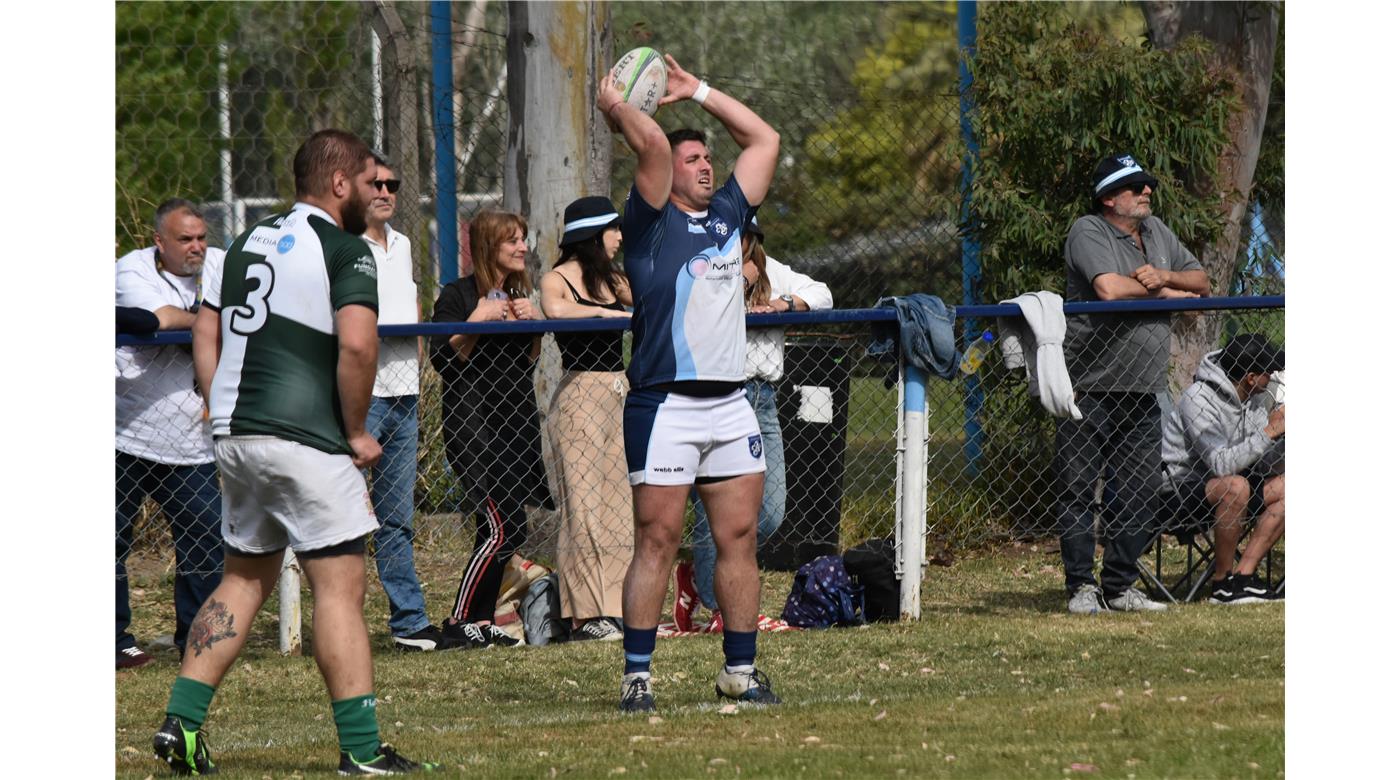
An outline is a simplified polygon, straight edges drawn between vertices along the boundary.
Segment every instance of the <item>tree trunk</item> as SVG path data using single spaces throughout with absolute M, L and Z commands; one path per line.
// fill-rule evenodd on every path
M 503 194 L 505 208 L 523 214 L 529 228 L 529 242 L 533 249 L 527 261 L 527 272 L 536 281 L 556 261 L 565 207 L 574 199 L 591 194 L 608 195 L 612 137 L 594 103 L 597 82 L 611 65 L 610 13 L 607 3 L 583 2 L 532 3 L 515 0 L 507 6 L 507 143 Z M 541 414 L 547 416 L 561 373 L 558 351 L 552 338 L 546 338 L 535 381 Z M 546 528 L 551 520 L 537 517 L 531 533 L 532 542 L 543 536 L 553 541 Z M 552 462 L 546 436 L 545 463 Z
M 397 165 L 401 186 L 399 197 L 399 213 L 395 221 L 420 250 L 414 263 L 415 279 L 419 285 L 421 299 L 425 291 L 435 291 L 436 269 L 428 250 L 428 235 L 419 202 L 422 189 L 416 89 L 418 68 L 417 47 L 411 33 L 403 23 L 396 9 L 388 2 L 378 0 L 368 7 L 373 27 L 383 44 L 382 75 L 385 125 L 384 152 Z
M 1238 268 L 1242 243 L 1242 228 L 1247 215 L 1267 110 L 1278 31 L 1278 12 L 1274 4 L 1255 2 L 1187 2 L 1173 0 L 1141 3 L 1152 45 L 1167 50 L 1194 32 L 1213 44 L 1213 60 L 1221 75 L 1235 84 L 1242 103 L 1231 121 L 1230 141 L 1218 162 L 1216 177 L 1208 175 L 1201 181 L 1186 183 L 1202 188 L 1219 184 L 1221 213 L 1226 225 L 1216 243 L 1199 249 L 1198 256 L 1210 278 L 1212 295 L 1227 294 Z M 1169 381 L 1174 393 L 1189 384 L 1200 358 L 1218 339 L 1220 318 L 1216 316 L 1178 317 L 1173 328 L 1173 358 Z

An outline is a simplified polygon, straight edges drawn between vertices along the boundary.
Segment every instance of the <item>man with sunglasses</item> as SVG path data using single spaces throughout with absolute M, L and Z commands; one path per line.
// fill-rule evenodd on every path
M 1070 614 L 1093 614 L 1105 609 L 1120 611 L 1159 611 L 1166 608 L 1133 587 L 1138 575 L 1136 561 L 1154 536 L 1161 465 L 1161 423 L 1156 394 L 1166 391 L 1166 372 L 1170 349 L 1170 314 L 1078 314 L 1068 317 L 1064 352 L 1082 418 L 1058 420 L 1055 463 L 1059 502 L 1057 507 Z M 1209 282 L 1201 265 L 1159 218 L 1152 216 L 1151 198 L 1159 183 L 1129 154 L 1113 154 L 1098 163 L 1091 184 L 1092 212 L 1075 221 L 1064 247 L 1067 301 L 1081 301 L 1192 297 L 1209 294 Z M 1093 521 L 1096 486 L 1101 477 L 1106 481 L 1102 587 L 1094 577 L 1095 534 Z
M 369 472 L 372 481 L 371 501 L 382 526 L 374 533 L 374 558 L 390 606 L 389 626 L 395 648 L 409 652 L 432 651 L 441 647 L 441 630 L 428 618 L 422 589 L 415 570 L 412 542 L 418 430 L 419 350 L 417 337 L 380 337 L 376 377 L 366 423 L 367 431 L 381 443 L 384 457 Z M 376 154 L 375 194 L 366 212 L 366 230 L 362 237 L 370 249 L 377 267 L 380 324 L 411 324 L 420 322 L 421 316 L 409 238 L 388 225 L 395 214 L 400 183 L 390 163 Z

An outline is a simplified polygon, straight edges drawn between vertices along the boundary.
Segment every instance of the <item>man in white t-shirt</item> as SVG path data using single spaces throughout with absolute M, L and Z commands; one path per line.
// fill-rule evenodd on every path
M 221 501 L 211 439 L 203 402 L 195 386 L 193 364 L 189 345 L 116 347 L 116 507 L 116 669 L 140 667 L 151 660 L 128 630 L 131 614 L 125 562 L 133 541 L 133 524 L 147 496 L 154 500 L 167 518 L 174 541 L 176 569 L 174 594 L 176 611 L 175 642 L 183 654 L 186 636 L 201 604 L 219 584 L 223 560 L 220 531 Z M 195 203 L 174 197 L 156 208 L 154 246 L 134 251 L 117 260 L 115 274 L 115 305 L 148 311 L 157 317 L 161 330 L 187 330 L 192 325 L 203 294 L 202 275 L 222 272 L 223 250 L 208 247 L 206 225 Z
M 390 605 L 389 625 L 395 647 L 407 651 L 432 651 L 441 646 L 442 632 L 427 616 L 424 597 L 415 571 L 412 543 L 418 428 L 419 353 L 418 337 L 380 337 L 377 372 L 365 427 L 382 444 L 383 458 L 369 471 L 373 506 L 382 526 L 374 533 L 374 554 L 379 576 Z M 410 240 L 387 224 L 395 213 L 400 182 L 388 161 L 376 155 L 375 196 L 367 210 L 364 240 L 373 254 L 378 273 L 379 325 L 412 324 L 420 321 L 418 290 L 414 280 Z

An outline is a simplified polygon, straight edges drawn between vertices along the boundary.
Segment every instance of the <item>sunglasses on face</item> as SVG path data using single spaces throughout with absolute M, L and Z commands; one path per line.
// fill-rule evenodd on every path
M 1132 192 L 1133 195 L 1141 195 L 1148 184 L 1141 182 L 1139 182 L 1123 188 L 1126 190 Z M 392 192 L 395 190 L 389 190 Z
M 397 193 L 401 185 L 401 181 L 397 179 L 390 179 L 382 180 L 377 179 L 372 182 L 376 190 L 383 189 L 392 194 Z

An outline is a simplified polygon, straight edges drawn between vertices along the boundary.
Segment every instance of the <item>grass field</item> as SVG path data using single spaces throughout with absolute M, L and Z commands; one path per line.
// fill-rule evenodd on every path
M 1193 603 L 1150 617 L 1118 613 L 1080 619 L 1065 614 L 1058 553 L 1052 545 L 1014 545 L 967 555 L 948 568 L 930 568 L 924 582 L 923 620 L 917 623 L 762 635 L 759 661 L 786 702 L 778 708 L 721 714 L 713 696 L 713 677 L 720 659 L 718 637 L 659 639 L 655 665 L 659 718 L 622 717 L 615 711 L 622 654 L 619 645 L 591 643 L 406 656 L 388 651 L 383 593 L 372 580 L 367 611 L 372 623 L 382 735 L 410 756 L 441 761 L 450 775 L 477 777 L 1068 777 L 1275 777 L 1284 773 L 1284 606 L 1222 607 Z M 275 611 L 263 611 L 246 651 L 216 696 L 207 726 L 221 775 L 236 778 L 326 777 L 335 770 L 336 740 L 323 688 L 311 657 L 281 657 L 276 651 Z M 160 777 L 162 768 L 150 755 L 150 735 L 159 723 L 177 664 L 172 650 L 145 668 L 116 674 L 115 771 L 122 778 Z M 170 578 L 161 566 L 133 561 L 134 632 L 144 642 L 171 629 Z M 440 618 L 453 592 L 450 570 L 423 572 L 433 616 Z M 792 575 L 765 572 L 763 611 L 778 615 Z

